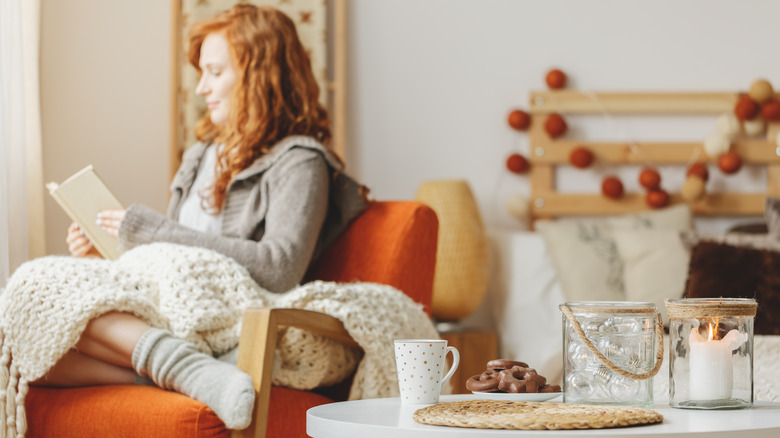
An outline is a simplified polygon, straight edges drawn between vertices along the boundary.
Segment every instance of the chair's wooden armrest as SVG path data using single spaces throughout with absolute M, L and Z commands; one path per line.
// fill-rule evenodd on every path
M 280 327 L 295 327 L 307 330 L 330 338 L 349 346 L 359 347 L 346 330 L 341 321 L 327 314 L 299 309 L 250 308 L 244 313 L 239 344 L 238 367 L 252 376 L 255 385 L 256 397 L 253 422 L 247 429 L 232 432 L 232 438 L 265 438 L 274 356 L 277 344 L 277 335 Z

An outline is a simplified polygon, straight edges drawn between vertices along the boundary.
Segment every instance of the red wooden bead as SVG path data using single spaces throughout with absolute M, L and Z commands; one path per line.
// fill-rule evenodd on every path
M 592 152 L 588 149 L 584 147 L 577 147 L 572 150 L 570 154 L 569 159 L 570 163 L 575 167 L 583 169 L 589 167 L 593 161 L 594 157 Z
M 544 128 L 547 134 L 552 138 L 557 138 L 564 134 L 567 129 L 567 125 L 563 117 L 556 113 L 551 113 L 547 118 L 544 124 Z
M 649 190 L 655 190 L 660 188 L 661 177 L 657 170 L 650 168 L 646 168 L 641 171 L 639 178 L 639 182 L 641 186 Z
M 667 192 L 662 189 L 654 189 L 647 192 L 645 200 L 647 204 L 652 208 L 656 209 L 666 207 L 669 203 L 669 196 Z
M 735 115 L 741 120 L 751 120 L 757 115 L 759 111 L 759 107 L 757 103 L 753 101 L 750 97 L 743 95 L 738 100 L 735 106 L 734 111 Z
M 621 181 L 617 177 L 613 176 L 607 176 L 602 182 L 601 189 L 603 195 L 609 198 L 614 199 L 618 199 L 622 197 L 624 193 L 624 187 Z
M 742 160 L 736 153 L 732 152 L 728 152 L 719 156 L 718 161 L 718 166 L 723 173 L 728 174 L 733 174 L 740 170 L 742 164 Z
M 521 174 L 527 172 L 530 166 L 526 158 L 520 154 L 514 153 L 509 156 L 506 161 L 506 166 L 509 171 L 516 174 Z
M 763 104 L 761 108 L 761 112 L 763 117 L 766 121 L 780 121 L 780 100 L 773 98 Z
M 566 75 L 561 70 L 557 69 L 553 69 L 548 72 L 545 79 L 547 84 L 550 89 L 560 89 L 565 87 L 567 79 Z
M 509 113 L 508 118 L 508 124 L 516 130 L 520 131 L 524 131 L 529 127 L 531 119 L 529 114 L 522 110 L 516 109 Z
M 687 169 L 686 176 L 695 175 L 699 177 L 704 181 L 708 181 L 709 175 L 707 165 L 703 163 L 698 162 L 693 164 Z

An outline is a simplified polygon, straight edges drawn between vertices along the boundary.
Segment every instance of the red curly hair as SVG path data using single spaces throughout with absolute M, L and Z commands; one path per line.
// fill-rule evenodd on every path
M 232 179 L 283 138 L 293 135 L 307 135 L 329 147 L 331 137 L 328 112 L 319 102 L 320 89 L 314 77 L 309 58 L 298 37 L 295 25 L 288 16 L 273 7 L 258 7 L 246 4 L 239 4 L 213 18 L 194 24 L 188 33 L 188 61 L 200 72 L 199 59 L 203 42 L 210 33 L 221 33 L 228 42 L 230 55 L 236 75 L 236 85 L 232 93 L 228 117 L 224 125 L 214 125 L 207 114 L 196 124 L 195 135 L 200 141 L 222 143 L 223 147 L 218 150 L 215 179 L 212 192 L 204 199 L 206 208 L 217 215 L 223 207 L 227 188 Z

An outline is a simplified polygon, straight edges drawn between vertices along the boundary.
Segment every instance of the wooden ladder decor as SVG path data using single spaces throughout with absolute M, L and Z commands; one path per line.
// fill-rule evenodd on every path
M 610 199 L 600 194 L 574 193 L 561 193 L 556 191 L 555 174 L 557 166 L 569 166 L 569 155 L 575 147 L 587 147 L 601 163 L 611 165 L 635 165 L 649 161 L 658 165 L 687 165 L 702 142 L 604 142 L 584 141 L 570 138 L 551 139 L 544 130 L 544 120 L 548 114 L 557 112 L 563 115 L 609 114 L 618 115 L 718 115 L 732 111 L 738 97 L 738 93 L 593 93 L 589 95 L 573 90 L 531 92 L 530 111 L 533 116 L 529 130 L 530 152 L 531 220 L 571 216 L 614 215 L 648 210 L 643 193 L 627 193 L 619 200 Z M 780 147 L 775 143 L 780 127 L 780 123 L 768 123 L 766 138 L 736 138 L 731 146 L 746 165 L 766 166 L 767 188 L 764 193 L 708 193 L 704 199 L 690 204 L 694 215 L 729 216 L 763 215 L 765 198 L 769 196 L 780 196 Z M 709 157 L 703 149 L 697 161 L 713 164 L 718 157 Z M 685 202 L 678 193 L 670 193 L 670 205 Z

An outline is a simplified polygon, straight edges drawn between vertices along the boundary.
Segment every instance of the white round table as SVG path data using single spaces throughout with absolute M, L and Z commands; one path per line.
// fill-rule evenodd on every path
M 565 438 L 604 436 L 626 436 L 648 438 L 727 438 L 745 437 L 756 438 L 780 438 L 780 403 L 756 402 L 752 409 L 711 411 L 674 409 L 666 405 L 656 405 L 652 409 L 663 415 L 664 421 L 658 424 L 621 428 L 549 431 L 496 430 L 434 426 L 416 423 L 412 418 L 413 412 L 427 405 L 402 405 L 399 398 L 388 398 L 331 403 L 310 409 L 307 413 L 307 434 L 314 438 L 442 438 L 457 437 L 490 438 L 503 436 L 526 437 Z M 441 397 L 441 402 L 448 402 L 475 399 L 469 395 L 450 395 Z

